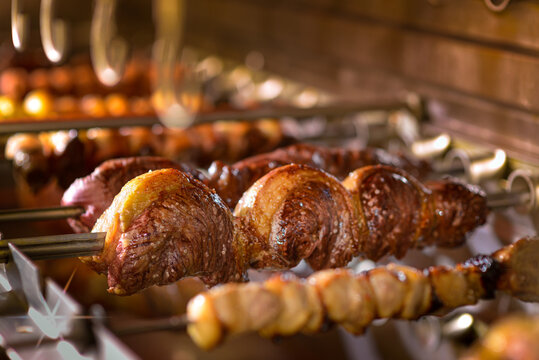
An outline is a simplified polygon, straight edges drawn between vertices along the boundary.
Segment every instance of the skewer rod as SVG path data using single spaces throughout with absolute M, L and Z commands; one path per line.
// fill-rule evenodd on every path
M 230 111 L 200 114 L 195 117 L 195 123 L 205 123 L 226 120 L 250 120 L 268 118 L 275 118 L 290 117 L 299 119 L 308 118 L 315 116 L 342 116 L 354 113 L 376 110 L 387 110 L 387 111 L 400 109 L 408 107 L 407 104 L 398 102 L 375 103 L 340 104 L 325 106 L 320 106 L 308 108 L 291 107 L 285 106 L 279 107 L 265 108 L 237 111 Z
M 78 216 L 84 213 L 84 208 L 76 206 L 64 206 L 60 207 L 56 207 L 31 209 L 4 210 L 0 211 L 0 222 L 17 221 L 31 221 L 50 220 L 70 218 Z
M 80 216 L 85 211 L 82 207 L 72 206 L 60 206 L 56 207 L 31 209 L 24 209 L 4 210 L 0 211 L 0 222 L 17 221 L 36 221 L 47 220 L 62 219 Z M 530 200 L 530 194 L 527 192 L 501 192 L 487 195 L 487 203 L 490 208 L 495 209 L 500 209 L 525 204 Z M 444 170 L 444 172 L 449 172 L 455 175 L 463 171 L 461 167 L 457 166 L 453 166 Z
M 194 124 L 209 123 L 230 120 L 251 120 L 267 118 L 274 118 L 293 117 L 299 120 L 316 116 L 322 116 L 335 117 L 368 111 L 379 110 L 384 110 L 388 111 L 402 109 L 408 107 L 407 103 L 399 102 L 374 102 L 372 103 L 351 103 L 303 108 L 286 106 L 244 110 L 226 111 L 197 114 L 195 118 Z M 3 122 L 0 126 L 0 134 L 9 134 L 19 132 L 36 132 L 73 129 L 86 129 L 96 127 L 118 128 L 128 126 L 152 126 L 160 123 L 157 116 L 147 116 L 145 117 L 129 117 L 94 119 L 89 118 L 42 121 L 29 120 L 14 122 Z
M 104 244 L 106 233 L 102 232 L 98 233 L 90 233 L 46 236 L 0 240 L 0 262 L 8 262 L 10 254 L 8 244 L 11 243 L 19 248 L 29 257 L 34 260 L 38 260 L 60 258 L 66 258 L 91 255 L 97 254 L 102 251 Z
M 120 328 L 112 330 L 116 336 L 126 336 L 147 333 L 158 331 L 185 331 L 188 324 L 187 315 L 182 315 L 161 319 L 154 319 L 145 321 L 139 324 L 133 324 L 127 327 Z
M 433 171 L 435 176 L 460 176 L 464 174 L 465 174 L 466 170 L 463 164 L 458 163 L 456 164 L 441 164 L 437 166 L 434 166 Z
M 72 234 L 58 235 L 53 235 L 34 237 L 22 238 L 8 239 L 0 240 L 0 248 L 7 247 L 8 243 L 11 243 L 16 246 L 22 248 L 26 246 L 37 245 L 44 245 L 64 243 L 79 242 L 89 242 L 104 241 L 106 233 L 102 232 L 93 232 L 91 233 Z

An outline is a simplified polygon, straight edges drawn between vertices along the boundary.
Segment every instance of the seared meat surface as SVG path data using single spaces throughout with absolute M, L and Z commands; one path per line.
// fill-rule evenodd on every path
M 62 200 L 62 205 L 69 206 L 79 206 L 85 209 L 85 212 L 79 217 L 67 219 L 70 225 L 76 232 L 89 232 L 92 228 L 99 217 L 111 204 L 114 198 L 128 181 L 149 171 L 167 168 L 174 168 L 193 175 L 198 178 L 201 174 L 195 169 L 184 164 L 180 164 L 164 158 L 156 157 L 132 157 L 106 161 L 98 167 L 89 175 L 83 178 L 77 179 L 68 189 L 64 194 Z
M 115 198 L 112 204 L 98 220 L 93 230 L 107 232 L 104 250 L 99 256 L 81 258 L 99 273 L 107 273 L 110 291 L 120 295 L 133 293 L 148 286 L 168 284 L 188 276 L 199 276 L 208 284 L 216 284 L 223 281 L 239 280 L 243 271 L 237 268 L 241 250 L 235 240 L 235 235 L 232 215 L 226 206 L 215 193 L 193 177 L 175 169 L 165 169 L 144 174 L 130 181 Z
M 208 186 L 215 188 L 218 193 L 232 209 L 235 206 L 245 191 L 257 180 L 275 168 L 290 164 L 301 164 L 324 170 L 342 180 L 352 171 L 363 166 L 374 165 L 387 165 L 401 168 L 413 175 L 420 178 L 425 177 L 431 170 L 427 162 L 401 155 L 392 155 L 381 149 L 369 148 L 358 150 L 342 148 L 332 148 L 307 144 L 296 144 L 264 154 L 256 155 L 238 162 L 232 165 L 227 165 L 220 161 L 215 161 L 209 169 L 209 178 L 206 182 Z
M 97 271 L 108 274 L 109 290 L 119 294 L 129 294 L 154 284 L 165 284 L 186 276 L 198 276 L 211 286 L 219 282 L 242 280 L 247 267 L 289 269 L 305 258 L 315 270 L 345 266 L 355 256 L 364 256 L 375 259 L 387 254 L 402 256 L 408 248 L 430 245 L 455 246 L 464 242 L 464 234 L 484 222 L 487 212 L 485 196 L 479 189 L 446 180 L 435 182 L 435 193 L 401 170 L 386 166 L 369 166 L 357 170 L 342 182 L 321 170 L 301 165 L 287 165 L 269 172 L 249 188 L 236 207 L 233 216 L 219 196 L 212 190 L 191 176 L 174 169 L 157 170 L 140 176 L 127 183 L 95 225 L 93 232 L 107 232 L 106 247 L 100 256 L 86 259 Z M 458 232 L 446 227 L 449 222 L 462 227 Z

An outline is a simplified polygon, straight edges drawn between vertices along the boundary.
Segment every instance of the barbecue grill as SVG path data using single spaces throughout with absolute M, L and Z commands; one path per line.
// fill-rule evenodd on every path
M 163 0 L 147 1 L 99 0 L 82 2 L 13 0 L 0 5 L 3 21 L 0 69 L 0 142 L 2 149 L 0 191 L 0 356 L 12 359 L 41 358 L 168 358 L 173 359 L 260 358 L 443 359 L 472 358 L 496 322 L 518 314 L 537 316 L 539 305 L 501 292 L 493 299 L 459 307 L 443 316 L 424 316 L 414 321 L 376 319 L 363 335 L 355 337 L 339 326 L 329 311 L 321 332 L 265 339 L 251 333 L 233 336 L 211 351 L 200 350 L 186 331 L 194 319 L 185 317 L 187 303 L 206 288 L 202 282 L 193 277 L 161 287 L 154 286 L 127 298 L 107 294 L 107 280 L 88 269 L 75 257 L 99 254 L 106 245 L 107 232 L 74 231 L 69 226 L 88 213 L 86 205 L 61 203 L 63 194 L 75 179 L 87 176 L 105 160 L 153 154 L 190 165 L 181 169 L 204 181 L 217 172 L 234 174 L 234 162 L 299 142 L 345 149 L 383 148 L 386 162 L 393 153 L 429 165 L 425 181 L 450 176 L 483 189 L 490 212 L 484 225 L 467 235 L 464 245 L 454 248 L 427 247 L 408 251 L 404 257 L 385 256 L 379 259 L 354 258 L 346 267 L 355 274 L 392 263 L 423 269 L 432 266 L 455 266 L 478 254 L 489 254 L 524 237 L 536 237 L 539 226 L 539 120 L 534 78 L 539 75 L 539 48 L 533 27 L 539 8 L 534 1 L 522 0 L 409 0 L 371 1 Z M 273 271 L 251 269 L 247 272 L 251 282 L 264 285 Z M 287 273 L 304 279 L 314 271 L 304 260 Z M 529 343 L 520 356 L 535 351 Z

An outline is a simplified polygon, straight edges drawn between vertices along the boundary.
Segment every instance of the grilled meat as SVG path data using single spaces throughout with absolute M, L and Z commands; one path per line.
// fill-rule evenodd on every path
M 77 218 L 68 219 L 70 226 L 77 232 L 89 232 L 101 214 L 110 206 L 115 195 L 119 193 L 123 186 L 130 180 L 149 171 L 167 168 L 174 168 L 193 175 L 197 177 L 200 176 L 199 172 L 195 169 L 185 164 L 180 164 L 164 158 L 158 157 L 132 157 L 106 161 L 98 167 L 89 175 L 83 178 L 77 179 L 68 189 L 64 194 L 62 200 L 62 205 L 71 206 L 80 206 L 84 208 L 85 212 Z
M 122 185 L 133 178 L 147 171 L 170 167 L 185 171 L 202 181 L 211 188 L 215 189 L 217 193 L 232 209 L 246 190 L 257 180 L 275 168 L 292 163 L 309 165 L 335 174 L 339 178 L 344 178 L 351 171 L 362 166 L 378 164 L 399 164 L 415 173 L 425 175 L 428 167 L 426 163 L 402 156 L 394 156 L 378 149 L 353 150 L 336 148 L 331 148 L 302 144 L 293 145 L 264 154 L 251 157 L 231 165 L 226 165 L 220 161 L 214 162 L 210 168 L 208 177 L 188 166 L 175 163 L 165 159 L 156 157 L 147 157 L 111 160 L 104 163 L 95 169 L 93 173 L 86 177 L 78 180 L 67 190 L 62 200 L 62 205 L 81 206 L 88 210 L 80 218 L 68 220 L 70 224 L 76 232 L 85 232 L 89 231 L 97 219 L 112 202 L 113 198 L 120 190 Z
M 536 259 L 539 252 L 539 240 L 523 239 L 514 245 L 488 256 L 478 256 L 453 268 L 437 266 L 422 271 L 409 267 L 392 264 L 355 275 L 350 271 L 342 269 L 324 270 L 313 274 L 306 279 L 299 279 L 289 274 L 281 274 L 262 283 L 236 284 L 232 283 L 217 287 L 198 295 L 189 302 L 187 312 L 189 323 L 187 331 L 198 346 L 205 349 L 213 348 L 227 336 L 247 332 L 257 332 L 263 336 L 290 335 L 298 333 L 311 333 L 321 331 L 325 322 L 338 324 L 353 334 L 362 334 L 367 326 L 375 319 L 390 318 L 412 320 L 428 314 L 440 315 L 461 306 L 475 304 L 478 300 L 492 298 L 496 289 L 530 301 L 539 301 L 539 283 L 534 282 L 533 287 L 511 288 L 506 286 L 506 279 L 516 277 L 537 278 L 538 270 L 533 259 L 515 266 L 513 260 L 501 253 L 507 250 L 513 253 L 532 253 Z
M 215 192 L 192 177 L 174 169 L 157 170 L 140 176 L 127 183 L 95 225 L 93 231 L 108 233 L 102 255 L 83 259 L 99 272 L 108 274 L 109 290 L 118 294 L 130 294 L 150 285 L 170 283 L 184 276 L 200 276 L 207 284 L 243 279 L 247 267 L 285 269 L 295 265 L 303 258 L 315 269 L 343 267 L 355 256 L 363 255 L 375 259 L 386 254 L 402 256 L 407 249 L 436 243 L 445 246 L 455 246 L 464 242 L 464 234 L 485 222 L 487 211 L 484 193 L 476 188 L 445 180 L 436 184 L 436 191 L 432 192 L 402 170 L 384 166 L 368 166 L 355 171 L 342 184 L 334 177 L 320 170 L 301 165 L 287 165 L 271 171 L 255 183 L 244 195 L 236 207 L 234 217 Z M 459 231 L 448 231 L 444 226 L 452 222 L 461 227 Z M 379 192 L 369 186 L 374 182 L 378 183 Z
M 342 148 L 331 148 L 306 144 L 296 144 L 265 154 L 257 155 L 243 160 L 231 165 L 227 165 L 220 161 L 215 161 L 209 169 L 209 177 L 207 185 L 217 190 L 218 193 L 232 209 L 246 190 L 257 180 L 270 171 L 278 167 L 290 164 L 299 164 L 306 165 L 326 171 L 340 179 L 344 179 L 350 172 L 358 168 L 369 165 L 387 165 L 401 168 L 413 175 L 423 179 L 431 170 L 427 162 L 400 155 L 392 155 L 381 149 L 369 148 L 358 150 Z
M 163 285 L 174 282 L 184 277 L 193 276 L 201 277 L 206 283 L 215 284 L 223 281 L 238 280 L 242 272 L 237 269 L 241 253 L 234 229 L 232 214 L 217 195 L 200 182 L 183 172 L 172 169 L 166 169 L 144 174 L 129 182 L 115 198 L 112 204 L 98 220 L 93 231 L 107 231 L 103 254 L 83 261 L 89 262 L 97 272 L 107 272 L 110 290 L 118 294 L 128 294 L 149 286 L 157 284 Z
M 534 360 L 539 358 L 539 342 L 536 341 L 539 339 L 539 317 L 536 315 L 532 316 L 522 314 L 518 315 L 513 315 L 496 322 L 481 341 L 472 347 L 472 349 L 459 359 L 463 360 Z

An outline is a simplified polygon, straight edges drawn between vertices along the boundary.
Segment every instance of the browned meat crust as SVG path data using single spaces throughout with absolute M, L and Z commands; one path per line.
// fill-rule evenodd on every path
M 353 334 L 361 334 L 372 321 L 379 318 L 389 318 L 413 320 L 428 314 L 443 314 L 458 307 L 474 304 L 481 299 L 493 298 L 495 289 L 534 302 L 539 300 L 539 283 L 535 280 L 532 285 L 506 287 L 506 278 L 528 277 L 529 270 L 536 261 L 539 244 L 539 239 L 521 239 L 515 244 L 490 255 L 482 255 L 453 267 L 435 266 L 423 271 L 405 266 L 391 264 L 358 274 L 342 269 L 325 270 L 314 273 L 306 279 L 299 279 L 289 274 L 281 274 L 261 283 L 239 284 L 226 284 L 201 293 L 189 302 L 187 312 L 189 322 L 188 332 L 196 344 L 206 350 L 222 342 L 226 336 L 247 332 L 256 332 L 265 337 L 292 335 L 298 333 L 312 334 L 323 330 L 325 322 L 338 324 Z M 490 351 L 500 348 L 498 343 L 494 344 Z M 533 273 L 537 279 L 538 269 L 535 265 Z M 522 261 L 522 256 L 535 255 Z
M 300 260 L 305 259 L 315 268 L 336 267 L 351 260 L 358 251 L 359 227 L 351 197 L 347 191 L 336 178 L 322 171 L 301 165 L 289 165 L 274 170 L 255 183 L 244 195 L 236 207 L 234 214 L 245 247 L 249 249 L 249 266 L 256 268 L 290 268 L 298 264 Z
M 215 190 L 228 205 L 233 208 L 246 190 L 257 180 L 275 168 L 293 163 L 307 165 L 325 170 L 341 179 L 347 176 L 349 172 L 363 166 L 377 164 L 387 164 L 400 165 L 414 173 L 425 175 L 429 166 L 425 163 L 402 156 L 394 156 L 377 149 L 354 150 L 322 147 L 304 144 L 297 144 L 246 159 L 232 165 L 226 165 L 219 161 L 213 163 L 209 170 L 209 177 L 205 178 L 201 173 L 186 165 L 182 165 L 159 157 L 152 157 L 130 158 L 107 161 L 95 169 L 93 173 L 86 177 L 78 180 L 67 190 L 62 200 L 63 205 L 81 206 L 88 210 L 79 218 L 70 219 L 69 223 L 76 232 L 87 232 L 121 189 L 122 185 L 136 176 L 148 171 L 169 167 L 185 171 L 193 175 Z
M 301 164 L 324 170 L 340 179 L 344 179 L 351 171 L 367 165 L 387 165 L 401 168 L 413 175 L 422 179 L 432 170 L 427 162 L 400 155 L 392 155 L 381 149 L 369 148 L 358 150 L 342 148 L 331 148 L 306 144 L 295 144 L 272 152 L 251 157 L 231 165 L 227 165 L 220 161 L 215 161 L 209 169 L 209 178 L 206 182 L 207 186 L 213 187 L 231 208 L 235 206 L 245 191 L 257 180 L 275 168 L 290 164 Z
M 130 181 L 95 225 L 93 231 L 108 231 L 103 253 L 98 257 L 82 258 L 97 271 L 107 273 L 110 290 L 118 294 L 130 294 L 148 286 L 167 284 L 188 276 L 199 276 L 208 284 L 216 284 L 223 281 L 239 280 L 244 269 L 238 269 L 238 262 L 242 259 L 234 231 L 232 214 L 215 193 L 193 177 L 175 169 L 165 169 L 142 175 Z
M 402 170 L 386 166 L 367 166 L 354 171 L 341 183 L 335 178 L 319 170 L 299 165 L 289 165 L 274 170 L 259 180 L 243 195 L 234 212 L 244 242 L 252 245 L 249 257 L 251 266 L 259 268 L 272 267 L 285 268 L 296 265 L 302 258 L 306 259 L 314 269 L 345 266 L 353 257 L 362 254 L 371 259 L 376 260 L 385 255 L 403 256 L 408 249 L 427 245 L 454 246 L 460 245 L 465 239 L 465 234 L 486 221 L 487 210 L 485 194 L 478 188 L 447 180 L 432 182 L 426 187 Z M 436 190 L 431 193 L 430 187 Z
M 69 206 L 80 206 L 86 210 L 80 217 L 68 219 L 70 226 L 77 232 L 89 232 L 94 225 L 99 216 L 111 205 L 115 195 L 119 193 L 123 186 L 130 180 L 149 171 L 166 168 L 174 168 L 191 174 L 197 177 L 201 174 L 187 165 L 179 164 L 164 158 L 156 157 L 134 157 L 130 158 L 114 159 L 105 162 L 94 170 L 91 174 L 83 178 L 77 179 L 68 189 L 64 194 L 62 200 L 62 205 Z
M 353 172 L 341 183 L 334 177 L 321 170 L 302 165 L 287 165 L 271 171 L 255 183 L 243 196 L 232 215 L 216 193 L 192 177 L 174 169 L 159 170 L 139 176 L 127 183 L 95 225 L 93 231 L 107 232 L 106 247 L 100 256 L 83 259 L 100 272 L 108 273 L 110 291 L 120 294 L 130 294 L 153 284 L 165 284 L 186 276 L 199 276 L 210 285 L 220 282 L 241 280 L 246 268 L 290 268 L 305 258 L 315 270 L 345 266 L 355 256 L 363 255 L 373 259 L 389 254 L 401 256 L 410 248 L 428 245 L 455 246 L 463 243 L 465 234 L 484 222 L 487 212 L 485 196 L 479 189 L 447 180 L 429 183 L 434 193 L 402 170 L 386 166 L 367 166 Z M 451 226 L 460 226 L 456 232 Z

